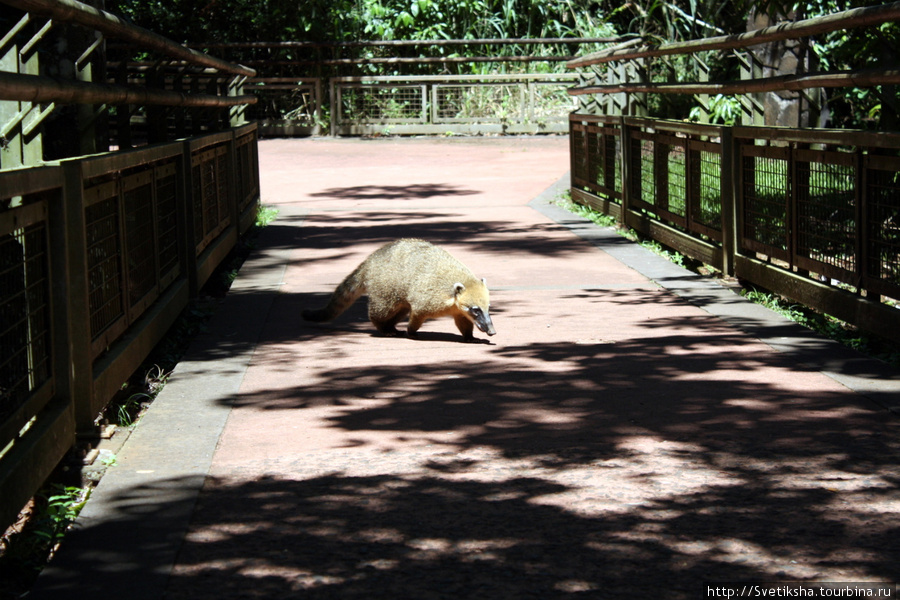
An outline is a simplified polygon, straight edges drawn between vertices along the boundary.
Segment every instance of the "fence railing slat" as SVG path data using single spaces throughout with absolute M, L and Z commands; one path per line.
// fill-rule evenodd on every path
M 847 131 L 822 131 L 821 136 L 843 150 L 809 149 L 804 130 L 757 127 L 715 127 L 652 119 L 607 117 L 570 114 L 572 199 L 616 216 L 620 222 L 718 269 L 797 300 L 878 334 L 900 341 L 900 312 L 881 301 L 881 295 L 900 303 L 900 187 L 900 156 L 883 154 L 886 147 L 899 148 L 900 134 Z M 615 135 L 623 151 L 617 155 L 620 182 L 625 195 L 615 194 L 606 183 L 602 152 L 591 151 L 602 137 Z

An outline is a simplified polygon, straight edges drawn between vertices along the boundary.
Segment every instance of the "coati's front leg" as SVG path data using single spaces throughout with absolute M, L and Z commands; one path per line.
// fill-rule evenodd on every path
M 473 333 L 474 327 L 472 322 L 464 316 L 458 314 L 454 316 L 454 320 L 458 329 L 462 333 L 464 341 L 469 342 L 475 340 Z

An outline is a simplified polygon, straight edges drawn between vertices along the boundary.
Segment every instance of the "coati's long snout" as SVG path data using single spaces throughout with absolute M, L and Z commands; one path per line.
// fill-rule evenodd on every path
M 466 342 L 473 340 L 474 326 L 491 337 L 496 334 L 489 312 L 490 306 L 489 293 L 485 280 L 477 278 L 468 268 L 444 250 L 425 241 L 416 239 L 401 239 L 379 248 L 366 259 L 337 287 L 327 305 L 321 309 L 302 311 L 303 319 L 317 322 L 330 321 L 345 311 L 363 294 L 368 294 L 369 318 L 380 332 L 390 335 L 397 335 L 396 324 L 408 316 L 407 332 L 412 338 L 426 320 L 444 316 L 451 316 Z

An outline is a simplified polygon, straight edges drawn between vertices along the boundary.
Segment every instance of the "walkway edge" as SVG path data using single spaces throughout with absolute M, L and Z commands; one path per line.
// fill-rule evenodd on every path
M 553 203 L 569 191 L 571 175 L 567 173 L 531 202 L 529 206 L 653 281 L 658 285 L 758 339 L 777 351 L 794 356 L 798 368 L 817 370 L 896 415 L 900 415 L 900 375 L 886 363 L 870 358 L 815 333 L 766 308 L 740 296 L 716 281 L 702 277 L 636 244 L 628 242 L 611 228 L 599 226 Z
M 29 597 L 33 599 L 80 598 L 116 598 L 125 593 L 132 600 L 157 600 L 164 597 L 168 581 L 189 526 L 198 496 L 206 480 L 220 436 L 231 411 L 228 401 L 237 395 L 275 296 L 282 284 L 291 249 L 289 244 L 272 244 L 265 228 L 260 234 L 260 251 L 250 254 L 224 301 L 210 321 L 208 332 L 196 339 L 117 456 L 115 467 L 109 468 L 92 494 L 58 554 L 39 578 Z M 303 214 L 290 215 L 302 221 Z

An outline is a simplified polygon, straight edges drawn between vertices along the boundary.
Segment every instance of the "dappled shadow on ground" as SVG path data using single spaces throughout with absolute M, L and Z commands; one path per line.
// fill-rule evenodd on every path
M 633 321 L 626 333 L 608 334 L 600 317 L 574 339 L 551 338 L 472 346 L 456 343 L 458 336 L 425 330 L 418 341 L 399 339 L 377 349 L 362 301 L 333 324 L 311 326 L 298 319 L 298 308 L 321 304 L 325 295 L 280 293 L 271 303 L 265 328 L 218 338 L 195 355 L 200 362 L 251 352 L 257 367 L 270 369 L 222 404 L 233 408 L 232 419 L 251 413 L 264 416 L 256 445 L 208 478 L 168 588 L 167 598 L 311 598 L 409 599 L 698 598 L 713 581 L 896 580 L 900 543 L 900 446 L 896 419 L 825 379 L 790 353 L 775 353 L 722 322 L 684 309 L 723 301 L 717 294 L 695 294 L 691 303 L 670 294 L 631 285 L 628 289 L 560 289 L 551 306 L 516 307 L 514 295 L 499 295 L 495 321 L 502 335 L 504 316 L 525 321 L 541 310 L 557 318 L 602 314 L 610 306 L 636 311 L 649 304 L 677 309 L 660 318 Z M 293 248 L 299 264 L 326 259 L 305 257 L 302 250 L 329 250 L 327 261 L 358 254 L 355 247 L 407 236 L 465 245 L 478 253 L 563 257 L 585 252 L 584 241 L 550 236 L 559 226 L 477 221 L 453 211 L 409 213 L 359 211 L 289 217 L 267 229 L 263 248 Z M 172 509 L 148 485 L 123 497 L 118 532 L 152 523 Z M 138 539 L 121 560 L 154 572 L 169 567 Z M 317 427 L 333 441 L 287 454 L 285 432 L 303 436 Z M 258 291 L 248 290 L 231 297 L 235 322 L 250 310 Z M 322 192 L 360 198 L 391 191 L 349 188 Z M 292 418 L 300 429 L 280 428 Z M 148 499 L 138 506 L 132 500 L 137 493 Z M 746 319 L 747 328 L 768 326 Z M 440 352 L 416 351 L 437 344 Z
M 410 212 L 370 211 L 342 211 L 338 213 L 319 212 L 314 214 L 282 217 L 263 231 L 261 237 L 262 252 L 286 248 L 295 249 L 301 256 L 303 250 L 328 250 L 352 252 L 354 247 L 388 242 L 400 238 L 422 238 L 436 244 L 461 244 L 475 252 L 502 255 L 511 252 L 540 256 L 563 256 L 586 249 L 585 243 L 575 238 L 557 236 L 548 239 L 547 233 L 561 231 L 560 227 L 552 223 L 524 224 L 513 221 L 474 221 L 470 214 L 435 211 Z M 335 256 L 331 255 L 326 260 L 333 260 Z
M 388 475 L 357 477 L 336 473 L 307 480 L 271 478 L 237 484 L 213 482 L 207 491 L 211 502 L 201 505 L 203 517 L 181 558 L 181 566 L 169 585 L 169 598 L 281 597 L 302 592 L 302 598 L 536 598 L 698 598 L 706 582 L 766 581 L 796 577 L 797 565 L 813 559 L 836 563 L 848 562 L 888 578 L 894 567 L 890 557 L 897 550 L 896 531 L 858 511 L 856 519 L 824 524 L 820 513 L 801 510 L 827 504 L 835 494 L 827 490 L 803 489 L 779 497 L 755 474 L 738 485 L 711 486 L 695 493 L 598 515 L 578 514 L 545 502 L 546 498 L 572 489 L 540 478 L 519 477 L 493 482 L 452 480 L 439 474 L 411 477 Z M 236 588 L 221 587 L 223 580 Z
M 306 598 L 697 598 L 706 582 L 895 579 L 900 546 L 900 453 L 896 420 L 836 386 L 821 386 L 820 376 L 784 356 L 744 345 L 745 338 L 720 324 L 687 318 L 661 333 L 649 322 L 646 337 L 582 343 L 533 343 L 489 348 L 487 359 L 473 363 L 449 351 L 441 362 L 334 366 L 334 357 L 321 357 L 315 381 L 298 381 L 295 387 L 261 390 L 231 399 L 237 409 L 271 411 L 273 419 L 297 410 L 317 409 L 326 428 L 342 433 L 344 446 L 271 461 L 271 476 L 249 476 L 253 469 L 209 482 L 169 591 L 174 598 L 229 597 L 221 581 L 247 598 L 299 594 Z
M 342 200 L 370 200 L 375 199 L 388 201 L 425 199 L 437 197 L 445 197 L 468 196 L 482 193 L 476 190 L 466 189 L 444 183 L 423 183 L 419 184 L 395 185 L 366 185 L 331 188 L 309 194 L 309 197 Z

